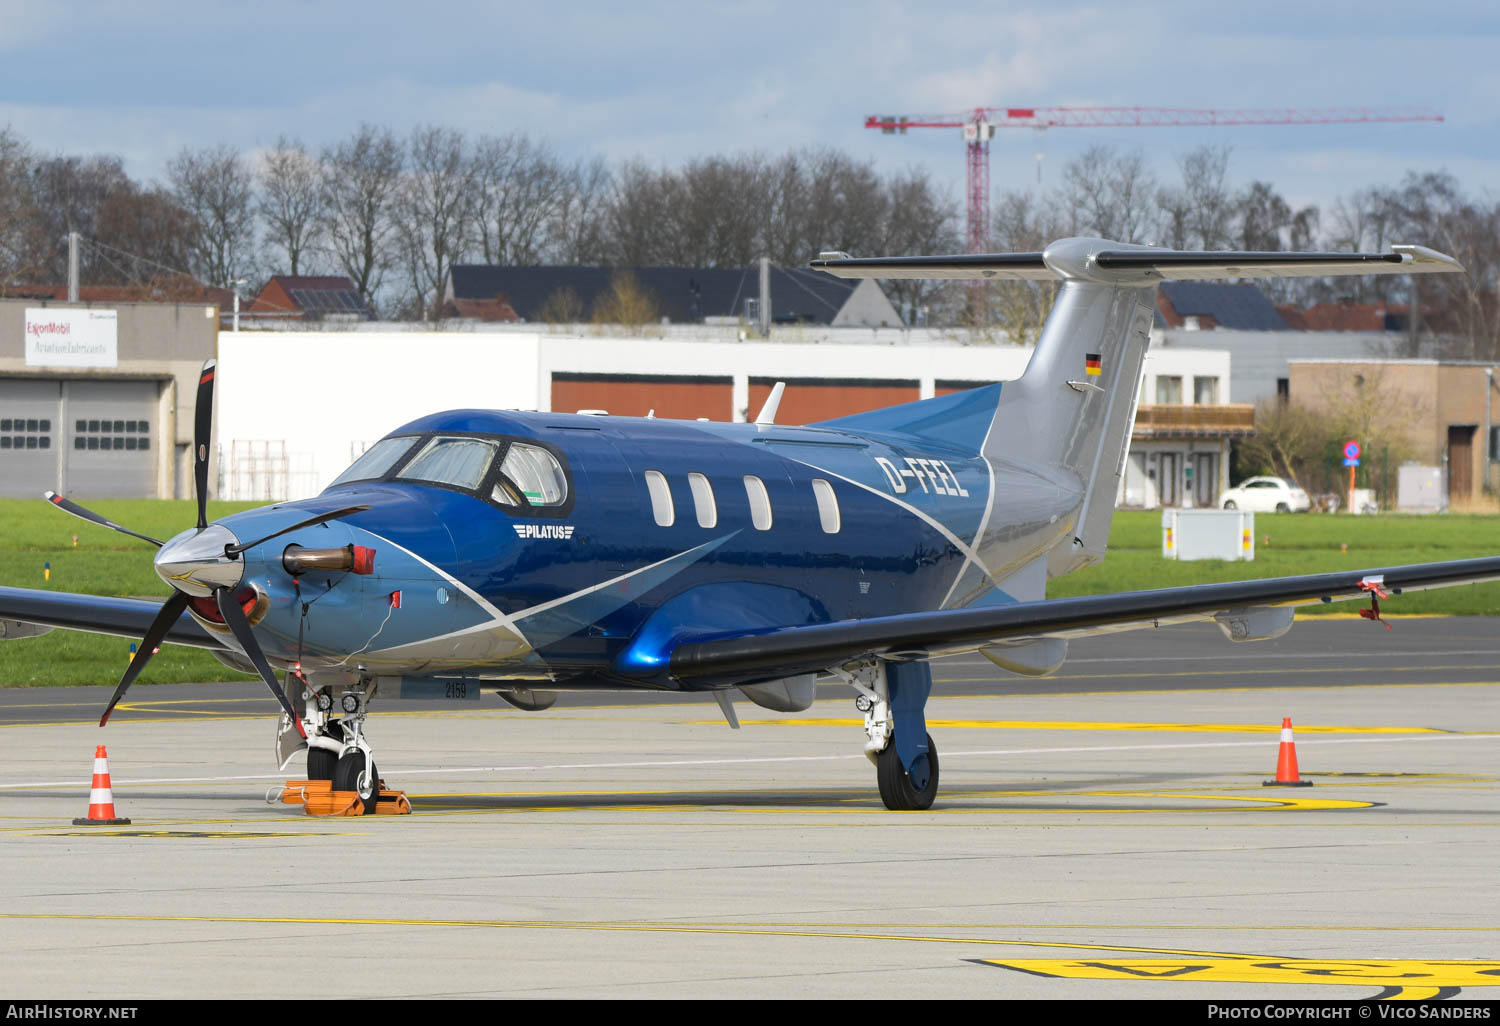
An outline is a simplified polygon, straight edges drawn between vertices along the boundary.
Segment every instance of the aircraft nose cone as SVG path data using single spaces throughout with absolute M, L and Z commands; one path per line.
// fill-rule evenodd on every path
M 170 586 L 191 596 L 208 597 L 219 587 L 236 587 L 242 580 L 244 568 L 243 560 L 226 556 L 225 547 L 240 544 L 235 534 L 222 525 L 212 524 L 202 530 L 190 529 L 167 541 L 158 552 L 154 561 L 155 572 Z

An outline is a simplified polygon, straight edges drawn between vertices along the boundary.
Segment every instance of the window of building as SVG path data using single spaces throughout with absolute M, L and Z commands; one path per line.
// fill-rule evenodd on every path
M 758 530 L 764 531 L 770 529 L 773 521 L 770 500 L 765 484 L 759 477 L 747 475 L 743 478 L 749 502 L 753 526 Z
M 1219 378 L 1215 376 L 1194 376 L 1194 404 L 1199 405 L 1217 405 L 1219 401 Z
M 1156 381 L 1156 405 L 1176 405 L 1182 403 L 1182 378 L 1178 376 L 1157 376 Z
M 675 511 L 669 486 L 663 474 L 654 470 L 647 470 L 644 475 L 651 501 L 654 519 L 658 526 L 671 527 L 675 521 Z
M 501 466 L 501 473 L 519 489 L 528 504 L 534 507 L 561 506 L 567 499 L 566 477 L 556 458 L 544 448 L 522 443 L 511 443 Z M 505 502 L 498 493 L 495 500 Z
M 835 493 L 830 483 L 823 479 L 814 479 L 812 485 L 817 504 L 822 530 L 830 535 L 840 532 L 841 522 L 840 511 Z
M 706 476 L 700 473 L 690 473 L 688 477 L 690 488 L 694 502 L 697 521 L 701 528 L 715 528 L 717 521 L 717 512 L 715 498 L 711 485 Z
M 1290 395 L 1289 378 L 1278 378 L 1276 382 L 1276 393 L 1278 401 L 1284 403 L 1289 401 Z

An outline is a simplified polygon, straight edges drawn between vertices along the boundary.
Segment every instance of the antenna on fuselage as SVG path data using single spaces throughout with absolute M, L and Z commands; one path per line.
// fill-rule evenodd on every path
M 777 381 L 773 387 L 771 392 L 754 422 L 759 425 L 772 425 L 787 384 L 783 381 Z

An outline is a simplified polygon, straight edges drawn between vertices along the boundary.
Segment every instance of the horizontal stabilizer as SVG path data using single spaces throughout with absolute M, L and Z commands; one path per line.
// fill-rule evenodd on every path
M 1101 240 L 1063 240 L 1042 253 L 990 254 L 863 258 L 821 258 L 810 263 L 813 268 L 844 278 L 1043 280 L 1082 279 L 1121 284 L 1176 280 L 1464 272 L 1463 266 L 1454 258 L 1422 246 L 1398 245 L 1389 253 L 1317 253 L 1295 252 L 1184 251 L 1132 246 Z

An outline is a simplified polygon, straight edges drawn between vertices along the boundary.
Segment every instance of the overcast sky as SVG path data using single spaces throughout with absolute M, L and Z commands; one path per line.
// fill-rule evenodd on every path
M 1293 203 L 1322 203 L 1365 185 L 1396 182 L 1407 169 L 1453 171 L 1470 191 L 1500 194 L 1500 4 L 1476 2 L 1131 3 L 896 3 L 892 2 L 616 3 L 575 0 L 547 3 L 215 3 L 0 0 L 0 118 L 43 152 L 120 153 L 135 176 L 155 179 L 177 149 L 227 142 L 247 150 L 269 146 L 283 133 L 322 146 L 367 120 L 405 131 L 417 123 L 438 122 L 474 133 L 530 132 L 569 156 L 641 157 L 667 164 L 714 153 L 826 144 L 876 159 L 883 170 L 925 166 L 960 198 L 965 154 L 956 130 L 925 130 L 891 138 L 861 127 L 866 114 L 958 112 L 975 106 L 1130 105 L 1193 107 L 1428 106 L 1445 115 L 1445 123 L 1298 127 L 1021 130 L 1001 133 L 993 150 L 992 188 L 1030 187 L 1041 151 L 1046 185 L 1069 157 L 1095 141 L 1145 150 L 1162 177 L 1175 175 L 1175 156 L 1203 142 L 1231 143 L 1233 180 L 1270 179 Z

